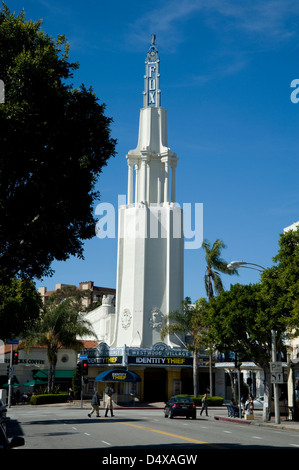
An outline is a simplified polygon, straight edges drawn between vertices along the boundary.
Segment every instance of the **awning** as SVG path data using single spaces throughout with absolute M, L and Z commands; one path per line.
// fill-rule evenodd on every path
M 43 380 L 38 379 L 34 379 L 34 380 L 29 381 L 23 384 L 23 386 L 30 386 L 28 387 L 39 385 L 47 385 L 47 382 Z
M 95 379 L 95 381 L 112 382 L 140 382 L 141 378 L 135 373 L 131 371 L 123 369 L 112 369 L 114 370 L 109 370 L 101 372 Z
M 74 371 L 72 370 L 56 370 L 55 373 L 55 378 L 59 379 L 60 378 L 64 378 L 71 379 L 73 376 Z M 34 379 L 38 378 L 41 379 L 47 380 L 48 378 L 48 370 L 40 370 L 34 373 Z
M 12 383 L 11 386 L 13 388 L 19 387 L 21 385 L 18 383 Z M 9 388 L 9 383 L 7 383 L 3 385 L 3 388 Z

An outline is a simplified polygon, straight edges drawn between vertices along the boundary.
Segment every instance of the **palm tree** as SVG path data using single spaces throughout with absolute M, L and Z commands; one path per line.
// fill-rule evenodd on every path
M 191 299 L 187 296 L 183 302 L 182 300 L 182 307 L 181 311 L 171 311 L 165 318 L 165 324 L 161 330 L 160 334 L 163 341 L 165 336 L 171 334 L 175 335 L 180 334 L 191 334 L 191 344 L 186 345 L 182 340 L 182 342 L 186 348 L 193 351 L 193 392 L 195 397 L 198 396 L 198 353 L 204 341 L 203 332 L 204 334 L 202 311 L 204 307 L 205 299 L 199 299 L 194 307 L 191 303 Z
M 62 348 L 72 349 L 79 352 L 82 347 L 82 342 L 78 339 L 88 335 L 95 335 L 90 322 L 84 319 L 83 315 L 75 308 L 71 298 L 68 298 L 58 304 L 57 297 L 54 293 L 49 299 L 49 301 L 41 313 L 40 320 L 35 330 L 30 333 L 24 340 L 24 347 L 28 350 L 36 344 L 47 346 L 47 356 L 49 363 L 48 388 L 48 394 L 53 390 L 58 351 Z
M 209 300 L 214 296 L 214 292 L 217 294 L 224 290 L 221 278 L 219 272 L 231 275 L 238 274 L 237 268 L 229 269 L 227 267 L 227 262 L 220 257 L 222 249 L 226 248 L 226 245 L 219 239 L 216 240 L 211 248 L 210 242 L 206 239 L 204 239 L 202 245 L 203 249 L 204 247 L 206 261 L 207 265 L 204 279 L 206 292 Z
M 222 240 L 218 239 L 214 242 L 212 248 L 210 242 L 206 239 L 204 239 L 202 245 L 203 249 L 204 247 L 206 261 L 207 265 L 204 279 L 206 292 L 209 300 L 214 297 L 214 293 L 219 294 L 224 290 L 222 281 L 219 272 L 231 275 L 236 274 L 238 275 L 238 272 L 236 268 L 230 269 L 227 266 L 227 262 L 221 258 L 221 250 L 227 247 Z M 213 395 L 212 368 L 212 353 L 210 352 L 209 364 L 210 372 L 210 395 Z

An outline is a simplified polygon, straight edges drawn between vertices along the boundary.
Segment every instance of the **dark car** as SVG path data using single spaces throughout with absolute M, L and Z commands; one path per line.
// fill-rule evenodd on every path
M 3 402 L 1 398 L 0 400 L 0 421 L 2 417 L 3 418 L 6 418 L 6 414 L 7 410 L 6 407 Z
M 191 398 L 186 396 L 174 396 L 169 399 L 165 404 L 164 413 L 165 418 L 169 417 L 170 419 L 176 416 L 184 416 L 188 418 L 196 419 L 196 406 Z
M 17 447 L 22 446 L 26 443 L 25 442 L 24 438 L 20 437 L 13 437 L 10 441 L 8 438 L 4 424 L 5 420 L 1 419 L 0 422 L 0 450 L 8 450 Z

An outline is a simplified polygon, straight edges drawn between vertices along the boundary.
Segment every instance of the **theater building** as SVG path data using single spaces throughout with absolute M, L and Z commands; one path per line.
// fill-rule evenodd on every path
M 151 46 L 146 54 L 143 99 L 143 106 L 140 112 L 138 140 L 137 147 L 126 154 L 128 170 L 128 184 L 126 205 L 122 205 L 119 209 L 116 302 L 114 306 L 110 295 L 103 296 L 102 305 L 88 314 L 86 318 L 91 321 L 99 340 L 99 347 L 82 351 L 82 355 L 87 355 L 89 364 L 89 388 L 95 383 L 100 389 L 101 394 L 110 387 L 114 392 L 115 401 L 125 401 L 125 397 L 136 396 L 142 400 L 162 401 L 176 393 L 193 393 L 192 367 L 193 361 L 192 353 L 185 347 L 185 339 L 169 335 L 162 343 L 160 333 L 165 317 L 169 312 L 181 309 L 181 303 L 184 298 L 184 250 L 183 211 L 176 201 L 176 171 L 179 158 L 169 149 L 167 133 L 167 112 L 161 105 L 160 74 L 160 59 L 153 34 Z M 120 380 L 113 383 L 97 378 L 104 370 L 128 370 L 137 374 L 140 380 L 131 383 L 124 374 L 115 374 L 123 377 L 123 384 Z M 201 393 L 206 392 L 209 385 L 208 357 L 204 355 L 199 358 L 200 364 L 200 383 Z

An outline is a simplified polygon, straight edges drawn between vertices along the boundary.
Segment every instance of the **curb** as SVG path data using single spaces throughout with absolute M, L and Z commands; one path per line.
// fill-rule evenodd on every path
M 232 418 L 216 416 L 214 416 L 215 421 L 216 420 L 220 420 L 232 422 L 240 424 L 245 424 L 249 425 L 253 422 L 245 420 L 244 419 Z

